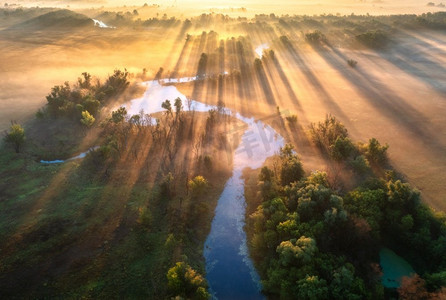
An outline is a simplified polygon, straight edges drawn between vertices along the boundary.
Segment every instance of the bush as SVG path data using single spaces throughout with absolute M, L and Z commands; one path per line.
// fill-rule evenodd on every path
M 348 59 L 350 60 L 347 60 L 348 65 L 353 68 L 356 67 L 356 66 L 358 62 L 352 59 Z
M 388 39 L 388 35 L 383 31 L 379 30 L 372 30 L 374 31 L 369 31 L 365 33 L 357 35 L 356 39 L 364 45 L 368 47 L 374 48 L 378 48 L 383 46 L 387 43 Z
M 305 34 L 305 37 L 308 42 L 314 44 L 318 44 L 323 43 L 327 41 L 326 37 L 321 31 L 317 30 L 316 30 L 313 32 Z
M 21 148 L 25 141 L 25 132 L 23 128 L 20 124 L 14 123 L 12 123 L 10 127 L 10 128 L 9 132 L 5 133 L 4 141 L 9 144 L 12 145 L 16 153 L 19 153 Z

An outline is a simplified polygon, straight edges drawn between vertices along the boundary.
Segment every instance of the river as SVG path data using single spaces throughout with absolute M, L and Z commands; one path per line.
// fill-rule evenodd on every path
M 248 252 L 246 234 L 244 230 L 245 220 L 245 212 L 244 181 L 241 176 L 244 168 L 259 168 L 269 156 L 274 155 L 284 144 L 284 140 L 273 128 L 259 120 L 248 118 L 224 108 L 223 113 L 230 114 L 244 122 L 246 126 L 228 133 L 234 135 L 241 134 L 241 142 L 234 154 L 234 164 L 232 176 L 226 183 L 217 205 L 214 218 L 212 222 L 211 229 L 204 246 L 204 255 L 206 263 L 206 276 L 213 299 L 262 299 L 260 278 L 253 265 Z M 153 113 L 162 111 L 161 104 L 166 98 L 172 101 L 178 97 L 182 100 L 184 110 L 207 111 L 218 107 L 206 105 L 196 100 L 190 101 L 172 85 L 165 86 L 156 81 L 145 82 L 147 89 L 142 97 L 131 101 L 126 107 L 130 114 L 138 114 L 142 109 L 146 113 Z M 197 80 L 193 77 L 176 79 L 164 80 L 164 82 L 183 82 Z
M 245 117 L 226 108 L 219 111 L 225 114 L 229 114 L 247 124 L 241 128 L 235 128 L 233 131 L 226 133 L 236 140 L 238 135 L 241 135 L 241 143 L 235 151 L 232 176 L 226 183 L 217 205 L 214 218 L 212 222 L 211 229 L 204 246 L 204 255 L 206 263 L 206 276 L 213 299 L 262 299 L 260 278 L 249 256 L 246 234 L 244 230 L 245 220 L 245 210 L 246 204 L 244 194 L 244 181 L 242 177 L 242 170 L 248 167 L 253 169 L 261 167 L 266 159 L 279 151 L 284 144 L 284 139 L 270 126 L 259 120 Z M 195 100 L 190 100 L 173 85 L 165 85 L 161 83 L 173 83 L 195 81 L 196 77 L 165 79 L 161 81 L 149 81 L 142 84 L 147 88 L 142 98 L 133 99 L 124 105 L 130 115 L 138 114 L 142 111 L 148 115 L 165 110 L 160 105 L 168 98 L 173 105 L 175 98 L 180 98 L 184 109 L 204 112 L 218 108 Z M 40 161 L 44 163 L 64 163 L 63 159 L 53 161 Z M 84 157 L 88 151 L 69 159 L 70 160 Z M 273 114 L 271 118 L 277 118 L 277 114 Z

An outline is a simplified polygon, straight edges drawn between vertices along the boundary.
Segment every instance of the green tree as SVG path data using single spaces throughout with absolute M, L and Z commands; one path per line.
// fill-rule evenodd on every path
M 206 290 L 207 284 L 205 280 L 201 275 L 191 268 L 187 263 L 183 262 L 177 262 L 175 266 L 169 269 L 167 273 L 168 286 L 170 293 L 174 296 L 178 296 L 190 299 L 209 299 L 210 295 Z
M 19 124 L 15 123 L 12 123 L 9 130 L 10 131 L 5 133 L 4 141 L 9 144 L 12 145 L 16 153 L 19 153 L 21 148 L 25 141 L 25 131 L 23 127 Z
M 358 173 L 359 174 L 363 174 L 367 173 L 370 169 L 370 166 L 368 160 L 362 155 L 358 155 L 353 159 L 349 161 L 350 166 L 354 169 L 354 171 Z
M 294 265 L 298 267 L 311 262 L 315 253 L 318 250 L 316 246 L 315 240 L 309 237 L 301 236 L 298 240 L 294 239 L 286 241 L 281 242 L 276 251 L 279 255 L 279 260 L 281 265 L 286 266 Z
M 359 300 L 364 298 L 365 289 L 363 281 L 359 278 L 354 276 L 354 268 L 351 264 L 347 264 L 334 271 L 333 272 L 333 279 L 330 286 L 331 299 L 349 299 L 353 300 L 357 299 Z
M 87 72 L 83 72 L 82 74 L 83 78 L 78 78 L 78 84 L 80 88 L 86 89 L 90 89 L 91 87 L 91 80 L 92 76 L 88 73 Z
M 301 162 L 298 156 L 294 152 L 294 147 L 290 144 L 286 144 L 280 150 L 280 156 L 282 163 L 281 174 L 281 182 L 283 186 L 287 185 L 293 182 L 299 181 L 303 177 L 304 173 L 303 167 Z
M 56 117 L 61 115 L 62 113 L 63 107 L 66 106 L 66 105 L 70 98 L 71 94 L 71 88 L 68 82 L 65 82 L 64 85 L 55 86 L 51 89 L 51 93 L 47 96 L 46 97 L 48 106 L 48 110 L 51 115 Z
M 115 69 L 113 75 L 109 76 L 104 86 L 106 95 L 110 97 L 114 96 L 122 92 L 128 87 L 129 83 L 128 79 L 127 79 L 129 74 L 126 69 L 124 71 L 118 70 L 120 69 Z
M 87 111 L 83 111 L 82 114 L 82 119 L 79 121 L 87 128 L 91 128 L 95 121 L 95 118 Z
M 89 95 L 90 96 L 85 97 L 85 98 L 82 104 L 83 108 L 88 111 L 91 115 L 95 116 L 98 114 L 100 106 L 100 102 Z
M 283 161 L 282 165 L 281 174 L 281 182 L 283 186 L 290 184 L 290 183 L 299 181 L 303 176 L 304 172 L 301 161 L 300 160 L 297 156 L 298 155 L 294 155 L 294 156 L 284 161 Z
M 121 107 L 115 111 L 112 112 L 112 116 L 111 120 L 115 123 L 120 123 L 124 121 L 127 115 L 127 111 L 125 107 Z
M 297 299 L 302 300 L 312 300 L 329 299 L 327 283 L 324 279 L 321 279 L 317 276 L 313 276 L 307 275 L 304 279 L 300 279 L 297 283 L 297 291 L 298 289 Z
M 379 164 L 383 164 L 383 163 L 387 162 L 387 154 L 388 144 L 382 146 L 376 138 L 371 138 L 368 143 L 365 147 L 365 154 L 368 160 L 371 162 Z
M 313 123 L 310 124 L 309 129 L 313 142 L 323 150 L 327 153 L 330 153 L 330 147 L 335 144 L 336 140 L 339 138 L 344 139 L 348 137 L 348 132 L 344 125 L 332 115 L 327 115 L 323 122 Z
M 209 185 L 208 182 L 203 176 L 199 175 L 190 180 L 189 179 L 188 186 L 189 188 L 193 197 L 196 197 L 201 195 L 204 193 L 208 186 Z
M 330 154 L 330 156 L 334 159 L 338 161 L 346 160 L 352 153 L 355 149 L 353 144 L 349 138 L 340 136 L 338 137 L 337 137 L 333 144 L 329 146 Z

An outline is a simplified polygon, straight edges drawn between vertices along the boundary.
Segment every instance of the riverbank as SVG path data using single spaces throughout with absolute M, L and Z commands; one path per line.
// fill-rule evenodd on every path
M 216 119 L 212 129 L 206 126 L 209 114 L 197 112 L 193 113 L 184 112 L 185 132 L 193 132 L 191 138 L 177 143 L 178 155 L 171 165 L 162 166 L 158 163 L 163 160 L 162 142 L 152 143 L 146 134 L 138 133 L 142 143 L 134 144 L 121 154 L 121 159 L 111 157 L 99 164 L 97 160 L 103 148 L 95 150 L 84 158 L 59 164 L 42 164 L 29 146 L 24 153 L 15 154 L 7 148 L 2 148 L 0 155 L 0 175 L 2 179 L 0 186 L 0 236 L 3 241 L 0 252 L 2 262 L 0 284 L 2 292 L 9 297 L 83 297 L 106 298 L 121 297 L 158 299 L 170 296 L 166 276 L 169 268 L 179 261 L 185 261 L 199 273 L 204 274 L 203 246 L 210 228 L 214 210 L 225 183 L 231 175 L 233 152 L 212 143 L 213 139 L 220 139 L 220 146 L 225 143 L 219 137 L 231 127 L 231 118 Z M 206 193 L 192 199 L 186 183 L 197 175 L 203 175 L 209 184 Z M 206 133 L 210 139 L 197 154 L 193 149 L 194 141 Z M 164 189 L 168 174 L 172 174 L 167 195 Z M 204 162 L 205 153 L 212 153 L 210 164 Z M 32 142 L 33 136 L 27 135 L 27 142 Z M 134 151 L 139 153 L 135 158 Z M 58 157 L 55 149 L 54 156 Z

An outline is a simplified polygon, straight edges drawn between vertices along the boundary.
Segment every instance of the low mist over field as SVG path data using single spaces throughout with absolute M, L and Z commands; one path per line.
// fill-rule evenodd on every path
M 309 282 L 319 289 L 317 299 L 339 299 L 337 278 L 351 278 L 349 293 L 362 299 L 404 298 L 417 283 L 421 297 L 439 299 L 445 295 L 446 122 L 446 2 L 396 1 L 213 1 L 173 0 L 156 2 L 134 1 L 24 1 L 0 2 L 0 130 L 4 133 L 0 147 L 0 258 L 0 286 L 9 298 L 81 297 L 106 299 L 111 297 L 165 299 L 176 296 L 201 299 L 210 297 L 250 299 L 263 298 L 310 299 Z M 401 260 L 409 274 L 390 274 Z M 229 279 L 234 271 L 227 268 L 232 256 L 240 277 Z M 308 254 L 306 258 L 286 256 L 301 251 Z M 220 289 L 229 285 L 231 294 Z

